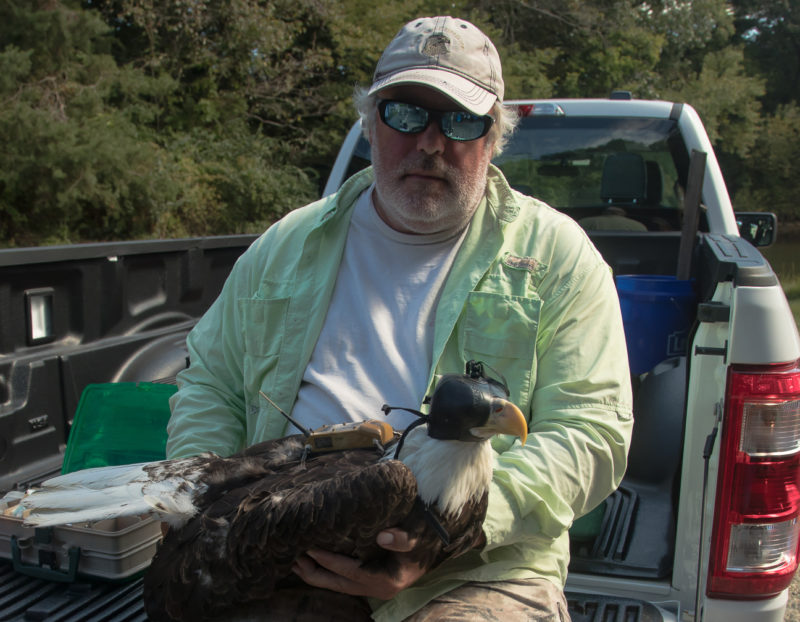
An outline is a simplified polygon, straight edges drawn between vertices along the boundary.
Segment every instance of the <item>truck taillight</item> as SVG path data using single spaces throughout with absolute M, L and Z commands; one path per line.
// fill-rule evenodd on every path
M 726 403 L 720 453 L 715 513 L 707 591 L 713 597 L 758 599 L 772 596 L 789 586 L 798 564 L 798 547 L 800 532 L 800 361 L 791 364 L 751 367 L 732 367 L 728 374 Z

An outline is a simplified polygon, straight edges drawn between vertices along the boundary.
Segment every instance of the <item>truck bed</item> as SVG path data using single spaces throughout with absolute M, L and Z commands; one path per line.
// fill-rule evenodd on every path
M 18 622 L 36 620 L 82 622 L 131 622 L 147 620 L 142 600 L 142 578 L 123 583 L 83 582 L 70 583 L 60 583 L 27 577 L 15 572 L 10 562 L 0 562 L 0 622 Z M 588 596 L 575 593 L 567 593 L 570 614 L 574 622 L 661 622 L 663 618 L 659 610 L 649 603 L 628 599 Z

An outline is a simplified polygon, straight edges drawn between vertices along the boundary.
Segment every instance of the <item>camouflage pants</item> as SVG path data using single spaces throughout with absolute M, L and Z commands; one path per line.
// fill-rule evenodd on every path
M 566 600 L 562 591 L 548 581 L 539 579 L 481 583 L 468 583 L 433 600 L 409 618 L 405 622 L 570 622 Z M 237 612 L 231 611 L 226 620 L 246 621 L 313 622 L 367 622 L 371 620 L 370 609 L 364 599 L 302 585 L 279 589 L 267 602 L 250 603 Z
M 468 583 L 435 599 L 409 618 L 405 622 L 462 622 L 466 620 L 486 622 L 569 622 L 570 618 L 567 609 L 567 603 L 563 592 L 549 581 L 541 579 L 520 580 L 485 583 Z

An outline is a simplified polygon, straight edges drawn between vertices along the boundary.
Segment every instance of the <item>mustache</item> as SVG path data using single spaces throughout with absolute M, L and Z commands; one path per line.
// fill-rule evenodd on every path
M 445 162 L 441 157 L 434 155 L 423 155 L 411 161 L 404 162 L 400 171 L 401 175 L 405 175 L 415 172 L 422 172 L 441 177 L 449 181 L 452 179 L 452 167 Z

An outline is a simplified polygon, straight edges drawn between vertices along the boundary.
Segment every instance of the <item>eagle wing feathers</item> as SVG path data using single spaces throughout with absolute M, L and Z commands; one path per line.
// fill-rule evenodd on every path
M 367 563 L 391 569 L 392 554 L 375 544 L 377 534 L 385 528 L 399 525 L 407 520 L 416 503 L 416 481 L 410 470 L 399 461 L 377 461 L 376 450 L 355 450 L 328 454 L 285 466 L 272 474 L 223 494 L 181 528 L 168 532 L 145 578 L 145 600 L 151 620 L 163 619 L 164 612 L 176 619 L 193 620 L 224 613 L 225 607 L 233 602 L 268 598 L 278 583 L 291 574 L 291 568 L 297 556 L 312 548 L 320 548 L 356 557 Z

